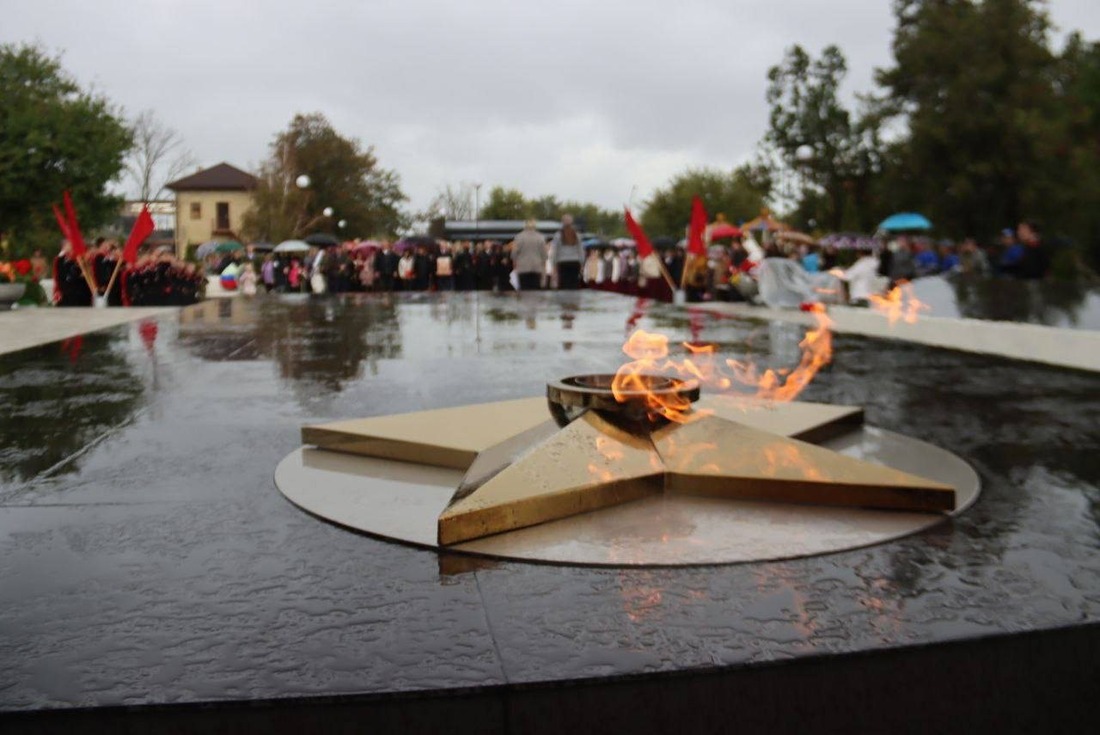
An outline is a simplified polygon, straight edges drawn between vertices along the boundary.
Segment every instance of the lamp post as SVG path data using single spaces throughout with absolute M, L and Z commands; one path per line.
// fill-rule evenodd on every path
M 808 144 L 803 144 L 798 147 L 795 152 L 796 165 L 800 182 L 799 193 L 800 199 L 805 190 L 807 181 L 809 177 L 808 172 L 815 158 L 815 152 L 813 147 Z
M 480 183 L 474 183 L 475 193 L 475 237 L 474 235 L 475 242 L 479 237 L 479 232 L 480 228 L 479 221 L 479 195 L 482 184 Z

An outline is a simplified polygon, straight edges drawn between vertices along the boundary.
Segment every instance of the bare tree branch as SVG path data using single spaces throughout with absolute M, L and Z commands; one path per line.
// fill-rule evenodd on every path
M 127 158 L 126 169 L 129 176 L 136 186 L 139 199 L 146 202 L 158 199 L 164 193 L 166 184 L 180 177 L 195 165 L 195 160 L 189 151 L 183 148 L 183 139 L 176 131 L 157 120 L 152 110 L 144 110 L 133 121 L 134 146 Z

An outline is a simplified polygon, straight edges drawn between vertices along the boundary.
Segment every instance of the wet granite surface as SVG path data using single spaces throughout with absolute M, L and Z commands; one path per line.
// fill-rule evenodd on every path
M 275 464 L 298 445 L 301 424 L 541 394 L 547 379 L 616 368 L 622 339 L 632 325 L 717 342 L 725 353 L 783 365 L 796 362 L 800 328 L 695 314 L 604 293 L 497 296 L 211 301 L 182 313 L 0 357 L 0 683 L 0 711 L 419 691 L 734 666 L 1092 624 L 1100 618 L 1100 376 L 864 338 L 837 336 L 835 362 L 802 396 L 808 400 L 863 404 L 870 423 L 948 447 L 973 464 L 983 478 L 983 496 L 969 513 L 927 532 L 877 547 L 793 561 L 684 569 L 618 570 L 470 562 L 360 536 L 309 517 L 282 498 L 271 480 Z
M 1062 328 L 1100 330 L 1100 286 L 1081 280 L 1062 280 L 1028 281 L 1005 277 L 980 277 L 956 274 L 918 278 L 912 282 L 913 294 L 929 307 L 928 314 L 940 317 L 957 318 L 961 317 L 986 320 L 1032 323 Z

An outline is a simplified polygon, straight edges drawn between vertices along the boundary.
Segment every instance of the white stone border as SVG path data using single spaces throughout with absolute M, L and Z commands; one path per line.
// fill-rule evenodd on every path
M 1052 327 L 1034 324 L 962 318 L 922 316 L 913 324 L 900 321 L 891 325 L 885 316 L 871 309 L 839 306 L 828 306 L 828 315 L 834 321 L 834 332 L 903 341 L 930 346 L 996 356 L 1100 373 L 1100 332 Z M 733 317 L 814 325 L 813 316 L 800 311 L 777 309 L 738 303 L 712 303 L 688 304 L 689 309 L 715 313 Z

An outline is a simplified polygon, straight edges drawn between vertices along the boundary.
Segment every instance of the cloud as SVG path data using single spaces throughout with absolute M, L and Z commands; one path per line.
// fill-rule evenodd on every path
M 270 141 L 297 112 L 323 111 L 341 133 L 373 146 L 382 165 L 397 170 L 414 208 L 423 208 L 440 187 L 463 180 L 514 187 L 530 195 L 552 194 L 618 208 L 634 189 L 636 204 L 688 165 L 729 168 L 749 158 L 766 128 L 765 74 L 791 44 L 800 43 L 815 53 L 830 42 L 840 46 L 850 62 L 846 97 L 871 88 L 873 67 L 888 64 L 893 23 L 888 2 L 791 0 L 660 0 L 555 1 L 479 0 L 458 3 L 405 0 L 322 0 L 318 2 L 197 0 L 188 2 L 113 0 L 46 0 L 7 6 L 0 41 L 37 41 L 64 53 L 64 65 L 84 83 L 92 84 L 132 113 L 148 108 L 178 130 L 204 165 L 224 160 L 247 167 L 265 158 Z M 1055 0 L 1050 11 L 1063 29 L 1082 27 L 1095 38 L 1100 24 L 1093 0 Z

